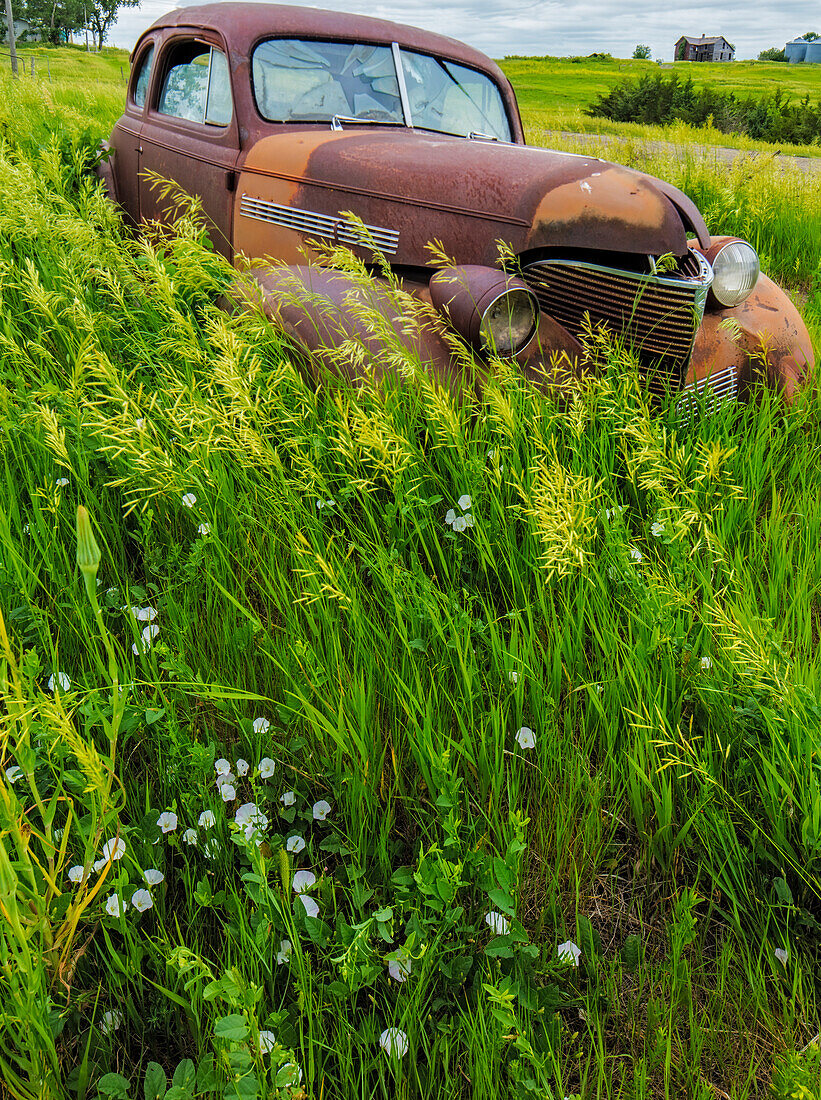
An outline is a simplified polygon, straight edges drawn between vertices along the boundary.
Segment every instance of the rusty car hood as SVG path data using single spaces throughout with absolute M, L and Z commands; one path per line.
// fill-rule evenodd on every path
M 687 249 L 687 222 L 700 238 L 708 232 L 694 206 L 675 188 L 629 169 L 602 160 L 530 147 L 409 130 L 354 127 L 342 132 L 312 129 L 274 133 L 253 144 L 241 165 L 240 190 L 257 199 L 273 187 L 279 202 L 329 218 L 349 210 L 369 225 L 396 235 L 398 243 L 393 258 L 394 263 L 429 264 L 428 241 L 437 240 L 463 263 L 494 263 L 500 238 L 509 243 L 517 253 L 546 248 L 599 250 L 608 252 L 683 255 Z

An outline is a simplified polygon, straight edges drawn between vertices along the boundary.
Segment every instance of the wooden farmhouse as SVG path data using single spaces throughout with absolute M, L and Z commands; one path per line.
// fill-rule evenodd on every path
M 735 47 L 722 36 L 714 37 L 707 37 L 703 36 L 699 38 L 687 36 L 683 36 L 675 43 L 674 54 L 675 60 L 692 61 L 732 61 L 734 57 Z

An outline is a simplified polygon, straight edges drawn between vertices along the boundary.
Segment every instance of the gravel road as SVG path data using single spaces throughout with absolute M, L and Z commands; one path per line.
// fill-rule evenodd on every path
M 688 145 L 688 149 L 703 159 L 711 159 L 718 163 L 729 165 L 733 163 L 739 158 L 774 158 L 785 170 L 796 169 L 809 173 L 821 173 L 821 158 L 782 155 L 776 150 L 772 152 L 753 152 L 720 146 Z M 629 144 L 636 144 L 636 139 L 617 136 L 554 131 L 544 131 L 544 144 L 549 147 L 551 139 L 558 137 L 567 142 L 576 142 L 584 147 L 599 146 L 603 156 L 612 156 L 618 160 L 618 147 Z M 653 151 L 673 153 L 682 147 L 671 142 L 658 141 L 651 141 L 644 144 Z

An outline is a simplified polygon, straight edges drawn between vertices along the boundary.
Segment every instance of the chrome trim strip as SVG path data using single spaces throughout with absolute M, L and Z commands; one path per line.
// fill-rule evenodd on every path
M 401 101 L 406 127 L 413 127 L 412 117 L 402 61 L 401 52 L 398 42 L 392 42 L 391 48 L 395 66 Z
M 691 415 L 694 407 L 694 395 L 706 395 L 705 411 L 710 416 L 726 401 L 736 401 L 738 397 L 738 377 L 736 364 L 730 364 L 721 371 L 713 373 L 690 383 L 683 389 L 677 404 L 678 410 L 686 415 Z
M 241 197 L 240 210 L 241 216 L 274 224 L 308 235 L 329 239 L 353 247 L 374 248 L 387 255 L 395 255 L 398 249 L 399 232 L 382 227 L 367 225 L 360 226 L 344 217 L 325 215 L 315 212 L 278 204 L 243 193 Z

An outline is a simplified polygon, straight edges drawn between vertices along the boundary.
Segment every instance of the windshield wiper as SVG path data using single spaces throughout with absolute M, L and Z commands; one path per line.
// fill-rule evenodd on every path
M 366 125 L 372 125 L 405 126 L 404 120 L 394 119 L 374 119 L 360 118 L 352 116 L 334 115 L 331 121 L 331 129 L 335 131 L 339 131 L 343 129 L 343 123 Z

